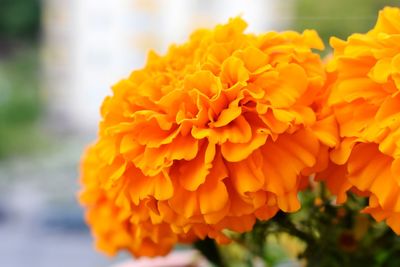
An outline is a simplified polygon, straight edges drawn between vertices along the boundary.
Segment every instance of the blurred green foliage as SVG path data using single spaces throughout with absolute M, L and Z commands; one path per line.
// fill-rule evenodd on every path
M 327 45 L 329 41 L 330 36 L 335 36 L 343 39 L 356 32 L 365 32 L 372 28 L 377 18 L 379 10 L 385 6 L 400 6 L 400 0 L 326 0 L 322 1 L 308 0 L 295 0 L 295 13 L 294 15 L 295 19 L 293 25 L 294 30 L 301 31 L 305 29 L 316 29 Z
M 302 206 L 301 210 L 296 213 L 286 214 L 282 212 L 278 212 L 275 217 L 267 221 L 257 221 L 252 230 L 244 234 L 228 233 L 234 242 L 227 246 L 220 249 L 227 266 L 240 267 L 253 267 L 256 259 L 263 262 L 267 267 L 280 266 L 284 263 L 290 264 L 284 266 L 291 266 L 294 261 L 292 252 L 297 252 L 297 263 L 304 263 L 309 267 L 391 267 L 400 266 L 400 238 L 384 223 L 377 223 L 369 216 L 360 212 L 369 200 L 349 194 L 346 204 L 338 206 L 332 202 L 332 197 L 322 185 L 311 190 L 304 191 L 300 195 Z M 273 236 L 279 243 L 271 242 Z M 280 238 L 286 235 L 286 239 Z
M 39 32 L 40 26 L 40 0 L 0 0 L 0 40 L 29 39 L 37 37 Z
M 19 49 L 14 55 L 0 59 L 0 159 L 8 155 L 23 153 L 33 148 L 38 144 L 35 141 L 38 134 L 35 124 L 40 112 L 40 99 L 38 82 L 39 60 L 37 51 L 37 47 Z
M 0 0 L 0 159 L 11 155 L 15 155 L 27 152 L 37 145 L 38 129 L 35 124 L 40 112 L 40 102 L 38 80 L 39 65 L 38 44 L 37 44 L 40 26 L 40 0 Z

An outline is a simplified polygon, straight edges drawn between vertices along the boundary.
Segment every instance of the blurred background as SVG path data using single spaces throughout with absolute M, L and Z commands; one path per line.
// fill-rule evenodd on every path
M 230 17 L 240 15 L 249 23 L 249 31 L 256 32 L 291 29 L 300 31 L 309 28 L 316 29 L 327 44 L 329 36 L 334 35 L 343 38 L 354 32 L 364 32 L 373 26 L 378 10 L 386 5 L 399 6 L 399 0 L 327 0 L 321 1 L 301 0 L 116 0 L 0 0 L 0 239 L 0 266 L 9 267 L 71 267 L 105 267 L 128 255 L 121 255 L 116 259 L 110 259 L 94 251 L 89 231 L 85 225 L 81 210 L 76 202 L 76 193 L 78 189 L 78 163 L 84 147 L 96 137 L 100 102 L 110 91 L 110 86 L 144 64 L 147 51 L 152 48 L 161 53 L 165 51 L 169 43 L 183 42 L 192 30 L 199 27 L 211 27 L 217 23 L 225 22 Z

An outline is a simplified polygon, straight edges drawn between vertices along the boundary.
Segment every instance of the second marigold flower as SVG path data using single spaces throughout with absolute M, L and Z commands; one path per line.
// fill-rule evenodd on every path
M 330 41 L 334 50 L 334 55 L 327 69 L 336 77 L 332 85 L 328 103 L 333 109 L 340 128 L 341 144 L 331 153 L 331 158 L 337 165 L 329 169 L 325 177 L 331 190 L 339 196 L 339 201 L 343 202 L 346 198 L 346 191 L 351 189 L 359 195 L 369 197 L 369 205 L 364 211 L 371 214 L 376 220 L 386 220 L 396 233 L 400 235 L 400 145 L 399 141 L 400 131 L 400 9 L 387 7 L 380 12 L 378 20 L 374 28 L 366 34 L 353 34 L 345 41 L 334 38 Z

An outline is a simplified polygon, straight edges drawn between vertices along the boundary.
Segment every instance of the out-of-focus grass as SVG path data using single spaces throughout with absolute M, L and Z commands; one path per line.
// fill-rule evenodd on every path
M 40 145 L 38 141 L 40 136 L 36 123 L 41 111 L 38 76 L 39 72 L 39 59 L 37 47 L 23 47 L 9 53 L 0 57 L 0 159 L 8 156 L 19 155 L 31 151 Z
M 358 32 L 365 32 L 372 28 L 377 18 L 379 10 L 385 6 L 400 6 L 400 1 L 396 0 L 354 0 L 350 1 L 346 0 L 326 0 L 322 1 L 306 0 L 296 0 L 295 15 L 294 13 L 295 18 L 293 26 L 294 30 L 316 29 L 327 45 L 331 36 L 335 36 L 341 38 L 347 38 L 350 34 Z

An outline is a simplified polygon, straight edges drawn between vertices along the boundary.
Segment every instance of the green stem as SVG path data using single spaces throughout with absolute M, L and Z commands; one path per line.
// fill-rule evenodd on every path
M 289 216 L 281 212 L 279 213 L 278 213 L 276 218 L 279 229 L 280 228 L 285 232 L 302 240 L 308 244 L 314 244 L 316 241 L 313 235 L 303 231 L 298 228 L 288 217 Z
M 215 241 L 209 238 L 205 238 L 207 239 L 197 241 L 194 243 L 194 247 L 201 252 L 203 256 L 205 256 L 208 260 L 214 264 L 219 267 L 227 267 L 227 266 L 223 260 L 217 245 L 216 245 Z

